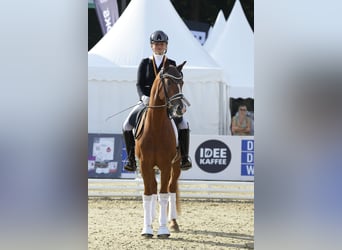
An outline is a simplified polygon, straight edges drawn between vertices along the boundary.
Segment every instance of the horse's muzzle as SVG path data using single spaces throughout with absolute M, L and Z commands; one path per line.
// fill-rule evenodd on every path
M 187 99 L 182 95 L 184 94 L 179 93 L 172 97 L 169 103 L 168 107 L 169 115 L 174 118 L 180 117 L 184 116 L 183 115 L 187 110 L 187 105 L 190 106 L 190 104 Z
M 169 112 L 170 116 L 174 118 L 180 117 L 184 116 L 183 115 L 186 111 L 186 105 L 180 100 L 176 100 L 170 105 L 169 110 Z

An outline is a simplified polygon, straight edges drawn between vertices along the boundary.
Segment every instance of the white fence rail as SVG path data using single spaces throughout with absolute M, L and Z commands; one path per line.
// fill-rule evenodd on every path
M 193 181 L 179 180 L 180 198 L 193 198 L 206 199 L 210 198 L 215 199 L 225 199 L 248 200 L 254 200 L 254 182 L 243 182 L 221 181 Z M 141 197 L 143 193 L 143 182 L 141 178 L 135 179 L 88 179 L 88 197 Z

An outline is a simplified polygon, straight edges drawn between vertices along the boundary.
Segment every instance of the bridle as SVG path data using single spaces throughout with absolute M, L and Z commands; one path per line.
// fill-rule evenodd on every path
M 181 91 L 180 82 L 184 81 L 183 80 L 183 76 L 181 72 L 180 76 L 176 76 L 167 72 L 164 72 L 164 68 L 163 67 L 159 74 L 160 80 L 161 78 L 161 82 L 165 95 L 165 104 L 159 105 L 155 105 L 151 106 L 149 105 L 145 107 L 150 108 L 162 108 L 166 107 L 170 116 L 174 116 L 172 111 L 174 108 L 174 103 L 181 102 L 189 106 L 191 105 L 185 97 Z M 169 97 L 165 81 L 166 78 L 171 79 L 172 83 L 177 84 L 179 91 L 180 92 L 176 94 L 170 97 Z

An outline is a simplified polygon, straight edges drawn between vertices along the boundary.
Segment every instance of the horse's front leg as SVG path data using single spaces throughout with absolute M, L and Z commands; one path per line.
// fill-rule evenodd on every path
M 162 167 L 161 172 L 159 199 L 159 222 L 158 237 L 161 238 L 168 238 L 170 235 L 170 233 L 167 226 L 167 207 L 169 199 L 168 186 L 169 181 L 170 177 L 170 171 L 165 171 L 164 167 L 163 169 Z
M 143 200 L 144 218 L 144 222 L 143 229 L 141 235 L 144 237 L 149 238 L 153 237 L 152 221 L 151 206 L 152 199 L 152 195 L 143 195 Z
M 155 216 L 155 212 L 152 211 L 154 201 L 153 192 L 156 192 L 157 188 L 157 184 L 156 182 L 153 168 L 149 168 L 147 167 L 145 162 L 141 161 L 140 163 L 142 178 L 143 176 L 144 186 L 143 202 L 144 216 L 144 222 L 143 229 L 141 235 L 145 237 L 149 238 L 153 237 L 153 231 L 152 227 L 153 217 Z
M 151 180 L 153 181 L 152 186 L 152 193 L 151 208 L 151 212 L 152 224 L 155 219 L 156 217 L 156 206 L 158 197 L 157 192 L 157 187 L 158 185 L 154 174 L 154 178 Z
M 169 198 L 169 193 L 159 193 L 159 221 L 158 238 L 168 238 L 170 235 L 170 233 L 167 226 L 167 206 Z

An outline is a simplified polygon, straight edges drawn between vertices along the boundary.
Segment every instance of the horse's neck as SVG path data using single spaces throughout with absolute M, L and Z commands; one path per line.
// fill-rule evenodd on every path
M 157 127 L 164 127 L 171 122 L 167 114 L 166 104 L 166 100 L 164 99 L 159 99 L 157 94 L 159 88 L 159 91 L 163 91 L 160 88 L 161 81 L 159 78 L 159 82 L 154 82 L 151 92 L 149 105 L 150 107 L 148 110 L 146 120 L 147 118 L 148 123 L 153 129 Z
M 145 125 L 147 128 L 151 128 L 153 130 L 160 128 L 163 130 L 168 128 L 168 124 L 171 124 L 170 118 L 168 117 L 167 112 L 165 108 L 154 108 L 148 110 L 147 113 Z
M 161 100 L 157 99 L 159 100 L 150 100 L 149 105 L 150 106 L 152 107 L 157 106 L 162 106 L 166 104 L 166 101 L 165 100 Z M 163 107 L 164 108 L 159 108 L 155 110 L 157 111 L 165 108 Z

